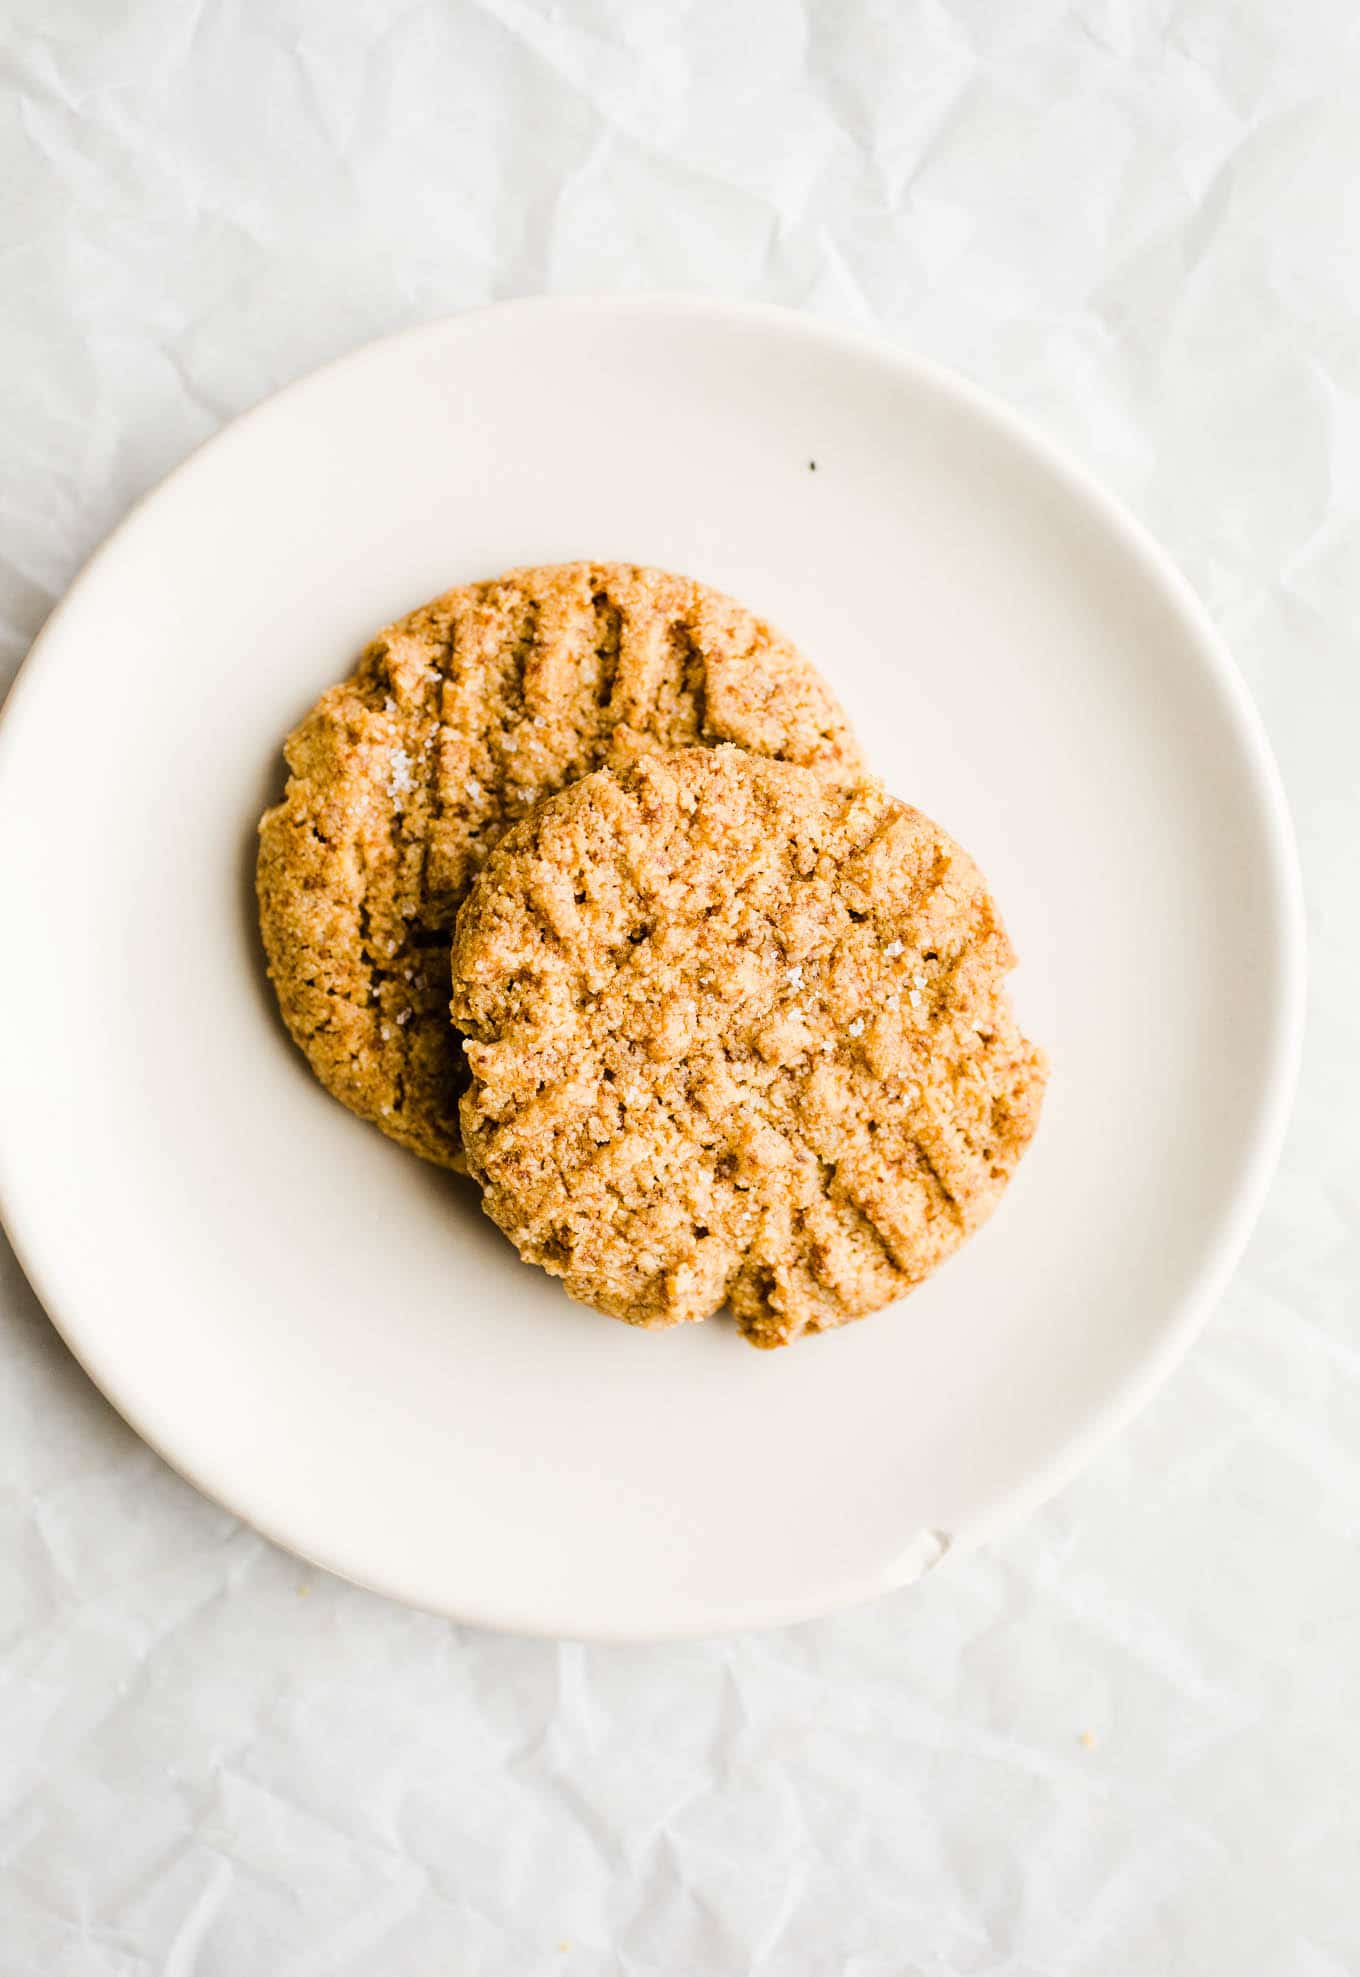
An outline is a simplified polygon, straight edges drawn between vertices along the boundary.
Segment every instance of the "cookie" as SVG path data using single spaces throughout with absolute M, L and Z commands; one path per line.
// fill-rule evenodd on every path
M 723 748 L 661 754 L 581 780 L 510 830 L 486 864 L 460 913 L 453 952 L 454 1010 L 472 1078 L 461 1105 L 464 1144 L 488 1212 L 526 1258 L 560 1277 L 571 1296 L 636 1325 L 662 1327 L 706 1318 L 726 1303 L 751 1343 L 771 1348 L 869 1313 L 919 1285 L 991 1212 L 1036 1128 L 1045 1079 L 1044 1057 L 1019 1032 L 1002 985 L 1015 955 L 977 866 L 935 823 L 874 785 L 836 789 L 802 768 Z
M 520 571 L 453 591 L 392 625 L 370 644 L 352 677 L 327 691 L 284 746 L 291 776 L 282 802 L 262 819 L 257 873 L 260 919 L 271 975 L 286 1024 L 322 1083 L 347 1106 L 429 1161 L 461 1166 L 457 1100 L 465 1078 L 449 1018 L 449 946 L 457 909 L 488 853 L 505 830 L 539 801 L 604 764 L 622 764 L 651 749 L 729 741 L 845 781 L 861 774 L 859 752 L 838 705 L 812 667 L 786 639 L 735 602 L 683 577 L 625 565 L 582 563 Z

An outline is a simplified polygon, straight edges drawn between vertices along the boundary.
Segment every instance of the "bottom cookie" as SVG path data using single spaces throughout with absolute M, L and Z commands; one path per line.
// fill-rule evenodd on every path
M 515 825 L 492 854 L 460 912 L 453 949 L 454 1010 L 472 1080 L 460 1106 L 464 1145 L 488 1212 L 526 1258 L 561 1278 L 571 1296 L 638 1326 L 701 1321 L 726 1304 L 751 1343 L 770 1348 L 864 1315 L 911 1291 L 965 1240 L 994 1207 L 1037 1125 L 1046 1065 L 1017 1029 L 1002 984 L 1015 956 L 977 867 L 935 824 L 875 786 L 835 790 L 802 769 L 726 748 L 679 750 L 587 776 Z

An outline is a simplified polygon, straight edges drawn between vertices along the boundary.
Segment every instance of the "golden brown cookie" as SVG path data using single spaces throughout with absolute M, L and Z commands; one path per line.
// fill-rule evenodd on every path
M 572 1296 L 639 1326 L 702 1320 L 727 1302 L 751 1342 L 772 1347 L 868 1313 L 919 1285 L 984 1219 L 1000 1196 L 1038 1122 L 1045 1060 L 1019 1033 L 1002 986 L 1015 957 L 977 867 L 934 823 L 876 787 L 834 788 L 806 770 L 725 748 L 658 755 L 593 775 L 544 804 L 501 840 L 460 912 L 453 954 L 454 1004 L 473 1081 L 462 1101 L 463 1143 L 489 1213 L 525 1257 L 561 1277 Z
M 262 819 L 257 876 L 262 933 L 282 1014 L 321 1082 L 348 1107 L 430 1161 L 459 1167 L 458 1095 L 465 1078 L 449 1018 L 449 945 L 457 908 L 492 845 L 537 802 L 604 764 L 621 764 L 652 748 L 730 741 L 846 781 L 861 773 L 859 752 L 841 712 L 817 673 L 786 639 L 735 602 L 683 577 L 633 566 L 582 563 L 517 571 L 495 581 L 455 589 L 388 628 L 371 643 L 351 678 L 327 691 L 284 746 L 291 774 L 283 801 Z

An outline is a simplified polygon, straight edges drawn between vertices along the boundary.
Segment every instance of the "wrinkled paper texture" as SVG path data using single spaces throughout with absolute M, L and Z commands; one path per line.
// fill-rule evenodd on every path
M 406 0 L 10 0 L 0 32 L 0 394 L 0 653 L 6 681 L 54 599 L 128 504 L 204 437 L 273 388 L 373 335 L 484 300 L 542 290 L 684 288 L 791 303 L 945 360 L 1021 408 L 1125 497 L 1174 553 L 1233 643 L 1270 727 L 1297 815 L 1309 895 L 1314 985 L 1302 1094 L 1281 1171 L 1246 1263 L 1190 1362 L 1135 1426 L 1027 1529 L 864 1611 L 769 1636 L 655 1649 L 594 1649 L 497 1638 L 403 1611 L 298 1565 L 195 1496 L 124 1429 L 65 1354 L 6 1250 L 0 1302 L 0 1974 L 40 1977 L 625 1974 L 1343 1977 L 1360 1969 L 1357 1802 L 1360 1749 L 1360 1159 L 1360 945 L 1356 909 L 1360 710 L 1360 49 L 1346 0 L 1089 0 L 990 7 L 981 0 Z M 116 720 L 116 679 L 72 717 Z

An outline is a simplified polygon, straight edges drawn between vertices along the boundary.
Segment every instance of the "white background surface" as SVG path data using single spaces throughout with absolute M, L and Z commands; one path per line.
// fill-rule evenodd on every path
M 1353 916 L 1360 834 L 1360 335 L 1360 46 L 1347 6 L 716 5 L 70 5 L 17 0 L 1 39 L 0 624 L 7 674 L 84 556 L 143 490 L 198 440 L 274 386 L 378 332 L 514 292 L 668 286 L 777 300 L 880 330 L 999 391 L 1111 483 L 1169 545 L 1232 642 L 1268 722 L 1296 811 L 1308 887 L 1314 975 L 1302 1093 L 1280 1175 L 1244 1268 L 1189 1363 L 1130 1432 L 1022 1533 L 871 1609 L 776 1635 L 656 1650 L 558 1648 L 457 1630 L 313 1575 L 206 1505 L 139 1446 L 74 1368 L 6 1256 L 0 1339 L 0 1972 L 10 1973 L 383 1973 L 962 1973 L 1333 1977 L 1360 1969 L 1357 1790 L 1360 1749 L 1360 1159 L 1360 941 Z M 118 727 L 118 682 L 106 680 L 71 715 Z M 23 929 L 4 929 L 8 965 L 23 968 Z

